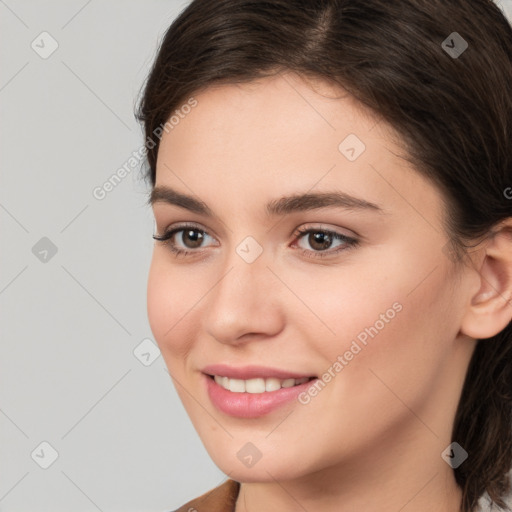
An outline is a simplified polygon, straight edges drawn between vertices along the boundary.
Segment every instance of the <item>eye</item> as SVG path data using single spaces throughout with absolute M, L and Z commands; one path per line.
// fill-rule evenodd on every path
M 335 231 L 318 228 L 303 228 L 297 230 L 296 235 L 298 240 L 298 244 L 301 249 L 303 254 L 309 257 L 323 257 L 330 256 L 337 254 L 341 251 L 346 250 L 357 245 L 359 241 L 357 239 Z M 337 248 L 334 250 L 327 250 L 333 247 Z
M 186 224 L 167 231 L 162 235 L 153 235 L 153 238 L 158 241 L 162 242 L 169 247 L 172 252 L 178 255 L 186 255 L 195 252 L 200 252 L 196 249 L 201 249 L 204 241 L 210 239 L 214 239 L 206 231 L 192 224 Z
M 355 246 L 360 242 L 357 239 L 335 231 L 318 227 L 314 228 L 304 228 L 298 229 L 294 235 L 298 241 L 299 248 L 304 255 L 311 258 L 321 258 L 335 255 L 344 250 L 347 250 Z M 207 231 L 193 224 L 186 224 L 169 229 L 162 235 L 153 235 L 154 239 L 163 243 L 176 255 L 185 256 L 200 253 L 203 248 L 208 247 L 204 243 L 209 240 L 215 240 Z M 328 250 L 334 248 L 334 250 Z

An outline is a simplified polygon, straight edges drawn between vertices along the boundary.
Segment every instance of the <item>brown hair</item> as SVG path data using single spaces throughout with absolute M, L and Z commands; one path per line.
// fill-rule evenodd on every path
M 512 216 L 512 62 L 512 29 L 500 10 L 491 0 L 274 0 L 194 0 L 174 21 L 166 33 L 148 79 L 136 115 L 143 123 L 148 144 L 146 177 L 154 187 L 160 129 L 187 98 L 213 84 L 245 82 L 286 70 L 338 84 L 397 131 L 415 168 L 434 182 L 445 196 L 447 208 L 446 230 L 453 244 L 457 262 L 470 242 L 488 234 L 499 221 Z M 479 340 L 469 366 L 455 419 L 452 436 L 469 454 L 467 461 L 454 470 L 456 481 L 463 491 L 462 512 L 472 512 L 485 491 L 498 506 L 506 507 L 502 498 L 512 487 L 508 475 L 512 462 L 512 321 L 501 333 L 485 341 Z M 455 46 L 455 31 L 469 45 L 461 55 L 450 54 L 447 48 Z

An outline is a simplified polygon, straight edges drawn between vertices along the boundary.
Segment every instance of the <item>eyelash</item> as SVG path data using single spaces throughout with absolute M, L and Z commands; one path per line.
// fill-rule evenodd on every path
M 334 251 L 315 251 L 300 249 L 303 255 L 310 258 L 323 258 L 335 255 L 342 251 L 358 246 L 359 240 L 334 231 L 317 228 L 303 228 L 297 229 L 294 235 L 297 239 L 301 239 L 305 235 L 311 233 L 321 233 L 326 234 L 332 237 L 333 241 L 340 240 L 345 243 Z M 153 235 L 154 239 L 168 246 L 171 251 L 177 256 L 185 256 L 196 253 L 201 252 L 201 250 L 184 250 L 176 247 L 172 240 L 173 236 L 177 233 L 188 230 L 198 231 L 204 235 L 210 236 L 208 232 L 194 225 L 188 224 L 171 229 L 162 235 Z

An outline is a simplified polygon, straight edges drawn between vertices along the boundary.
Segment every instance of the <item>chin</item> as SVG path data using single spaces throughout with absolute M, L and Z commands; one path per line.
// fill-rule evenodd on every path
M 231 478 L 237 481 L 246 483 L 257 482 L 264 482 L 285 481 L 291 479 L 299 478 L 308 472 L 303 468 L 299 468 L 296 460 L 289 460 L 280 456 L 279 452 L 274 452 L 265 457 L 264 455 L 256 462 L 251 466 L 245 467 L 244 463 L 238 459 L 235 451 L 235 458 L 227 458 L 225 452 L 211 458 L 219 469 Z

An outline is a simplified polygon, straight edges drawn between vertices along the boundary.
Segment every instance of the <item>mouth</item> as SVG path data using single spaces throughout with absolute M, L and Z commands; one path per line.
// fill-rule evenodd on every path
M 259 394 L 277 391 L 283 388 L 289 388 L 299 386 L 317 378 L 316 376 L 296 378 L 291 378 L 281 379 L 274 377 L 258 377 L 247 379 L 230 378 L 226 376 L 209 374 L 205 374 L 212 380 L 221 387 L 228 391 L 235 393 L 244 393 Z
M 254 419 L 262 417 L 286 405 L 298 404 L 298 396 L 307 391 L 309 387 L 315 385 L 318 378 L 313 376 L 309 377 L 297 374 L 293 377 L 281 371 L 268 370 L 264 373 L 251 372 L 250 378 L 243 379 L 222 375 L 215 373 L 202 373 L 206 393 L 212 404 L 221 412 L 227 415 L 241 419 Z M 229 372 L 247 375 L 247 368 L 243 370 L 230 368 Z M 275 374 L 280 373 L 279 377 L 257 377 L 271 372 Z

